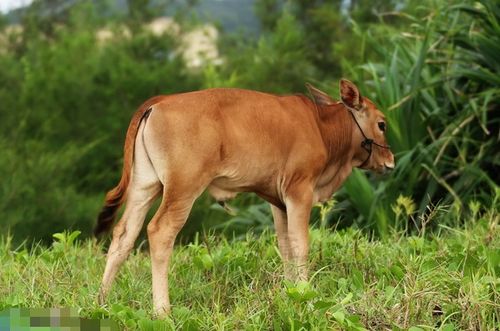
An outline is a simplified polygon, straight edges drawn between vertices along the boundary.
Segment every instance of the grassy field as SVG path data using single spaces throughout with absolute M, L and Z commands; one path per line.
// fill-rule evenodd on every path
M 96 295 L 105 261 L 103 246 L 91 241 L 78 241 L 77 234 L 56 234 L 52 248 L 15 248 L 6 237 L 0 243 L 0 309 L 15 307 L 77 307 L 83 317 L 101 318 L 108 317 L 117 320 L 123 329 L 136 330 L 320 330 L 324 329 L 361 330 L 367 329 L 418 330 L 498 330 L 500 326 L 500 250 L 498 214 L 490 213 L 470 221 L 465 229 L 460 230 L 443 227 L 431 236 L 403 236 L 395 234 L 383 241 L 373 240 L 356 230 L 336 231 L 312 229 L 310 233 L 311 243 L 311 279 L 309 283 L 290 284 L 281 278 L 281 264 L 274 234 L 248 235 L 245 240 L 231 241 L 215 236 L 201 236 L 193 244 L 176 247 L 170 274 L 172 314 L 170 319 L 156 320 L 152 319 L 150 262 L 143 244 L 138 248 L 123 267 L 106 306 L 96 304 Z

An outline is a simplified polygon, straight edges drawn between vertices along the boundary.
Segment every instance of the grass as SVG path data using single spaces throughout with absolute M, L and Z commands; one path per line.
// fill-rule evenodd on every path
M 371 239 L 355 229 L 336 231 L 325 229 L 311 229 L 310 282 L 293 284 L 282 280 L 280 259 L 274 234 L 266 232 L 258 236 L 249 234 L 244 240 L 231 241 L 219 236 L 200 236 L 192 244 L 176 247 L 170 273 L 170 287 L 173 310 L 170 318 L 156 321 L 152 317 L 150 261 L 143 244 L 134 252 L 123 267 L 106 306 L 98 306 L 96 296 L 105 261 L 104 247 L 92 241 L 78 241 L 78 231 L 71 234 L 56 234 L 52 247 L 13 247 L 8 236 L 0 241 L 0 310 L 12 307 L 77 307 L 81 317 L 103 318 L 108 317 L 117 320 L 123 329 L 134 330 L 318 330 L 323 329 L 362 330 L 366 329 L 419 330 L 498 330 L 500 326 L 500 251 L 498 213 L 491 212 L 471 218 L 464 229 L 441 228 L 433 234 L 424 236 L 404 236 L 393 234 L 381 241 Z

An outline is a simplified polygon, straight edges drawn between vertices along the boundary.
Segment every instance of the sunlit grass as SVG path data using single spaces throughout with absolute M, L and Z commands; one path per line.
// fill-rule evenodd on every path
M 221 237 L 200 235 L 193 244 L 176 247 L 170 271 L 170 285 L 173 308 L 171 318 L 155 322 L 152 315 L 150 261 L 146 250 L 136 250 L 123 267 L 106 306 L 98 306 L 96 296 L 105 261 L 103 246 L 94 242 L 75 240 L 77 234 L 58 235 L 52 247 L 12 247 L 9 238 L 3 238 L 0 249 L 0 308 L 17 307 L 76 307 L 84 317 L 110 317 L 119 321 L 123 328 L 147 330 L 176 329 L 199 330 L 250 330 L 346 329 L 350 330 L 375 329 L 470 329 L 493 330 L 499 326 L 500 248 L 498 223 L 499 215 L 493 211 L 486 214 L 477 214 L 465 230 L 442 227 L 439 235 L 405 237 L 394 233 L 383 241 L 371 240 L 355 229 L 337 232 L 326 229 L 311 229 L 310 283 L 291 284 L 282 279 L 281 264 L 274 234 L 266 232 L 258 236 L 249 235 L 243 240 L 230 242 Z

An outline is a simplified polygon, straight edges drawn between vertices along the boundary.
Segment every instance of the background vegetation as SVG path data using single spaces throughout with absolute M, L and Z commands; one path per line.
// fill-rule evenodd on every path
M 74 2 L 38 0 L 27 9 L 14 13 L 23 29 L 16 33 L 7 33 L 10 16 L 5 17 L 0 56 L 0 149 L 0 172 L 4 175 L 0 185 L 0 226 L 14 235 L 14 240 L 41 239 L 50 242 L 52 233 L 70 228 L 81 230 L 88 237 L 106 191 L 115 185 L 120 175 L 123 138 L 131 115 L 139 104 L 150 96 L 217 86 L 234 86 L 278 93 L 304 92 L 304 82 L 309 81 L 336 96 L 339 77 L 347 77 L 359 84 L 364 94 L 373 99 L 387 115 L 389 123 L 388 139 L 397 157 L 397 169 L 390 177 L 378 178 L 357 170 L 328 207 L 325 226 L 345 227 L 352 225 L 385 237 L 393 229 L 412 232 L 432 228 L 438 223 L 458 226 L 464 223 L 463 215 L 492 205 L 492 193 L 499 183 L 499 127 L 500 9 L 497 2 L 488 0 L 456 4 L 442 1 L 377 2 L 361 1 L 344 2 L 257 0 L 253 3 L 257 25 L 232 29 L 220 23 L 219 47 L 222 60 L 218 65 L 207 64 L 196 69 L 187 67 L 177 50 L 180 40 L 169 34 L 153 35 L 143 27 L 152 19 L 165 13 L 173 14 L 184 33 L 201 24 L 198 3 L 191 1 L 129 1 L 120 7 L 87 1 Z M 204 195 L 195 207 L 182 237 L 188 240 L 203 227 L 241 233 L 252 226 L 262 230 L 272 224 L 268 207 L 253 196 L 240 197 L 232 205 L 239 212 L 235 218 L 225 214 Z M 103 28 L 113 31 L 114 37 L 104 43 L 97 40 L 98 31 Z M 318 221 L 320 209 L 314 212 L 313 221 Z M 405 213 L 398 207 L 405 200 Z

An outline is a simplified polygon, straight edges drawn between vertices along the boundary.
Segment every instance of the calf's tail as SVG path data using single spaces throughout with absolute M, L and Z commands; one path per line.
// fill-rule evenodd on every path
M 94 229 L 94 234 L 97 238 L 110 231 L 112 227 L 118 211 L 120 207 L 124 202 L 126 195 L 132 169 L 134 154 L 135 140 L 141 121 L 149 115 L 152 106 L 160 100 L 164 96 L 158 96 L 150 99 L 143 103 L 135 113 L 133 116 L 128 128 L 126 135 L 124 147 L 124 157 L 122 175 L 118 185 L 109 191 L 106 195 L 104 205 L 98 216 L 96 225 Z

